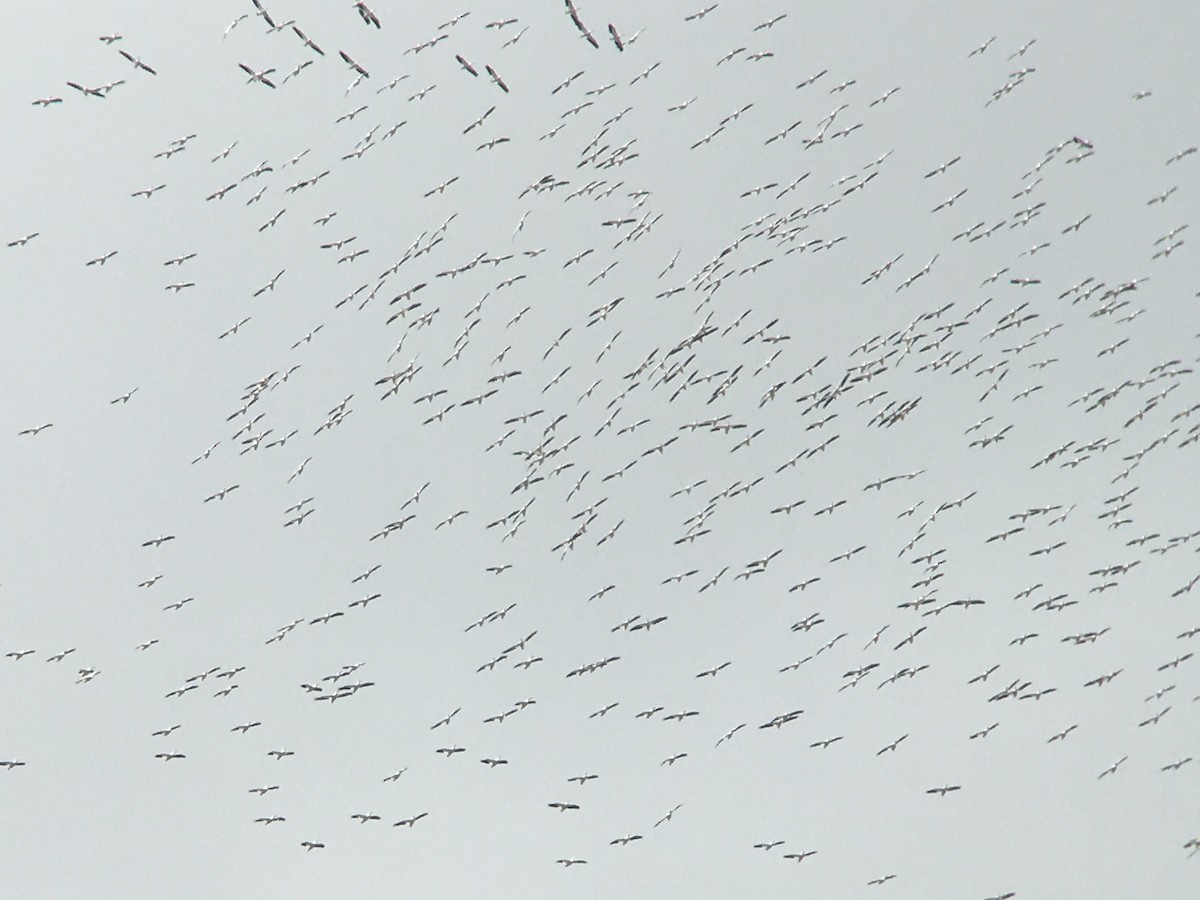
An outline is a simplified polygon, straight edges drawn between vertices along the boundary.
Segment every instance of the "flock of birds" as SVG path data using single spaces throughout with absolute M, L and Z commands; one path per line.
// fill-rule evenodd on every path
M 693 829 L 732 814 L 736 858 L 865 867 L 852 827 L 800 827 L 796 837 L 762 833 L 757 810 L 721 793 L 732 750 L 788 803 L 786 770 L 815 756 L 829 779 L 856 779 L 887 765 L 890 789 L 947 808 L 982 789 L 993 732 L 1018 731 L 1036 767 L 1058 752 L 1105 760 L 1081 771 L 1078 792 L 1105 791 L 1136 768 L 1171 782 L 1195 817 L 1196 672 L 1200 415 L 1193 292 L 1179 299 L 1196 146 L 1145 136 L 1158 168 L 1121 188 L 1142 191 L 1134 225 L 1080 204 L 1111 188 L 1087 173 L 1120 151 L 1068 127 L 1006 171 L 971 169 L 993 137 L 947 126 L 914 149 L 888 143 L 907 128 L 887 116 L 921 85 L 866 86 L 837 51 L 802 71 L 803 17 L 793 10 L 750 21 L 736 3 L 677 13 L 675 37 L 570 0 L 491 20 L 473 10 L 450 17 L 410 47 L 403 11 L 361 1 L 302 20 L 254 0 L 212 41 L 230 56 L 220 90 L 252 104 L 260 133 L 203 128 L 134 154 L 146 187 L 115 191 L 114 215 L 191 222 L 203 237 L 161 260 L 126 242 L 69 258 L 52 217 L 23 209 L 0 271 L 14 279 L 42 244 L 99 280 L 125 272 L 120 291 L 150 297 L 160 324 L 190 301 L 199 332 L 169 331 L 182 356 L 206 366 L 196 413 L 154 427 L 207 434 L 205 450 L 160 462 L 185 513 L 139 532 L 118 653 L 82 632 L 61 650 L 5 625 L 7 684 L 41 661 L 77 666 L 78 691 L 101 688 L 107 670 L 141 666 L 135 706 L 174 721 L 145 734 L 145 756 L 181 774 L 207 763 L 200 728 L 245 742 L 270 776 L 228 788 L 262 803 L 245 821 L 308 853 L 336 854 L 345 822 L 420 832 L 449 817 L 435 795 L 402 793 L 436 766 L 475 767 L 463 785 L 521 770 L 560 854 L 521 862 L 610 868 L 694 816 Z M 371 807 L 313 811 L 291 773 L 335 707 L 367 745 L 376 714 L 411 701 L 426 717 L 394 767 L 369 773 Z M 204 538 L 268 517 L 261 539 L 314 585 L 342 583 L 340 600 L 275 596 L 266 611 L 287 623 L 244 638 L 261 613 L 224 614 L 183 560 L 214 557 Z M 104 34 L 114 65 L 31 101 L 50 116 L 154 94 L 173 72 L 151 35 Z M 990 79 L 972 100 L 984 122 L 1035 96 L 1055 61 L 1042 41 L 989 39 L 958 54 L 964 85 Z M 32 421 L 11 422 L 6 479 L 22 477 L 23 453 L 82 453 L 81 397 L 62 397 Z M 42 765 L 18 718 L 0 734 L 0 796 Z M 98 404 L 115 432 L 160 390 L 155 358 L 135 387 L 122 383 Z M 367 521 L 347 537 L 339 485 L 361 463 L 387 480 L 357 501 Z M 852 882 L 897 890 L 942 862 L 933 850 Z M 7 561 L 0 606 L 37 605 L 38 571 Z M 417 676 L 385 648 L 403 638 L 449 677 Z M 287 681 L 288 695 L 311 702 L 280 728 L 269 685 Z M 347 646 L 371 649 L 293 683 L 297 667 Z M 318 146 L 263 161 L 273 128 Z M 1157 99 L 1141 88 L 1109 101 L 1129 117 Z M 556 760 L 577 738 L 593 749 L 569 776 Z M 661 802 L 657 813 L 621 814 L 621 799 L 636 793 Z M 318 98 L 307 120 L 274 101 L 308 91 Z M 400 203 L 419 235 L 410 240 L 380 208 Z M 232 239 L 256 248 L 227 267 L 213 256 Z M 976 718 L 948 730 L 930 721 L 960 704 Z M 696 96 L 661 103 L 671 68 Z M 769 82 L 790 93 L 790 112 L 756 98 Z M 674 40 L 700 55 L 720 40 L 739 46 L 713 58 L 682 58 Z M 1195 829 L 1171 845 L 1183 859 L 1200 851 Z M 211 289 L 217 267 L 242 293 Z M 247 717 L 210 727 L 236 701 Z M 172 169 L 194 158 L 199 187 Z M 503 198 L 470 212 L 473 190 Z M 1016 875 L 992 900 L 1024 895 Z M 668 741 L 641 737 L 653 722 L 671 730 Z M 1119 231 L 1132 263 L 1107 247 Z M 365 165 L 388 186 L 354 180 Z M 198 651 L 215 664 L 181 669 Z M 93 384 L 112 380 L 90 359 Z M 195 645 L 215 630 L 224 646 Z

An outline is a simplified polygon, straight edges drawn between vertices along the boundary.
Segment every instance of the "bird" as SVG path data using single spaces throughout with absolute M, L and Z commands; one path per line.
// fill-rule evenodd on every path
M 85 264 L 85 266 L 100 265 L 105 265 L 107 261 L 115 256 L 119 252 L 116 250 L 111 250 L 100 256 L 89 260 Z
M 377 16 L 366 4 L 363 0 L 356 0 L 354 7 L 366 25 L 372 25 L 378 29 L 381 29 L 381 22 Z
M 663 816 L 655 822 L 654 827 L 658 827 L 660 825 L 672 820 L 674 813 L 680 809 L 683 805 L 682 803 L 676 805 Z
M 165 188 L 166 184 L 160 184 L 147 188 L 133 192 L 130 196 L 135 198 L 140 197 L 150 198 L 157 192 Z
M 1120 765 L 1130 758 L 1126 755 L 1121 758 L 1114 763 L 1099 774 L 1098 779 L 1102 779 L 1108 775 L 1115 774 Z
M 274 89 L 276 86 L 268 77 L 276 71 L 274 68 L 270 68 L 257 71 L 242 62 L 237 64 L 244 72 L 250 76 L 246 83 L 249 84 L 255 82 L 261 83 L 267 87 Z
M 339 50 L 339 55 L 346 64 L 364 78 L 369 76 L 368 72 L 347 54 L 345 51 Z
M 311 49 L 319 55 L 324 56 L 324 51 L 317 45 L 296 25 L 292 25 L 292 29 L 305 47 Z
M 505 94 L 509 93 L 509 88 L 503 79 L 489 63 L 485 68 L 491 79 Z
M 944 785 L 946 786 L 932 788 L 927 790 L 926 793 L 931 794 L 937 794 L 944 797 L 951 792 L 961 790 L 961 785 Z
M 815 855 L 819 851 L 813 850 L 808 850 L 795 853 L 784 854 L 783 859 L 795 859 L 798 863 L 811 856 Z
M 152 75 L 157 75 L 157 72 L 139 58 L 135 57 L 123 49 L 118 49 L 119 54 L 133 64 L 136 69 L 140 69 Z
M 96 88 L 82 85 L 72 81 L 68 81 L 67 85 L 81 92 L 86 96 L 90 96 L 102 99 L 106 97 L 106 91 L 102 88 Z

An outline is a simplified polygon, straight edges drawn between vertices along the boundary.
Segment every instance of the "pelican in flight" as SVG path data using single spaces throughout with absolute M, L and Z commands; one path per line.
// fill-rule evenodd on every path
M 122 48 L 119 53 L 134 65 L 135 69 L 140 69 L 145 71 L 152 75 L 157 75 L 156 71 L 148 65 L 142 62 L 140 58 L 134 56 Z
M 490 64 L 485 66 L 485 69 L 495 84 L 502 89 L 505 93 L 509 93 L 509 89 L 503 79 Z
M 259 82 L 273 89 L 277 86 L 266 77 L 277 71 L 273 68 L 257 71 L 243 63 L 238 63 L 239 67 L 250 76 L 246 83 Z

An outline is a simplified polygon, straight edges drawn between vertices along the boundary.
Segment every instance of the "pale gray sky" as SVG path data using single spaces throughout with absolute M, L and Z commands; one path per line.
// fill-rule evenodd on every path
M 1197 284 L 1190 224 L 1197 202 L 1191 5 L 1122 14 L 1079 3 L 990 5 L 719 3 L 578 3 L 593 49 L 560 3 L 371 4 L 378 30 L 349 3 L 270 2 L 269 23 L 241 0 L 216 4 L 78 3 L 17 11 L 6 25 L 4 184 L 0 215 L 0 447 L 0 762 L 0 853 L 7 887 L 22 897 L 471 896 L 930 897 L 1195 897 L 1198 790 L 1197 563 Z

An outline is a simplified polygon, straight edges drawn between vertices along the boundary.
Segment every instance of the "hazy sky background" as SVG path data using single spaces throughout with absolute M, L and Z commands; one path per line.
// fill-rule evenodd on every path
M 1198 481 L 1196 166 L 1195 8 L 1178 2 L 1145 14 L 1080 4 L 717 4 L 579 3 L 594 49 L 559 3 L 372 4 L 380 29 L 347 3 L 274 2 L 277 32 L 249 4 L 71 3 L 15 10 L 6 23 L 0 269 L 0 658 L 0 762 L 0 849 L 5 889 L 20 897 L 479 896 L 1196 897 L 1200 868 L 1184 844 L 1200 835 L 1200 661 Z

